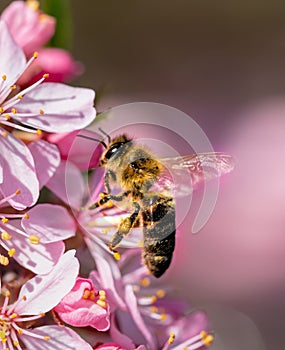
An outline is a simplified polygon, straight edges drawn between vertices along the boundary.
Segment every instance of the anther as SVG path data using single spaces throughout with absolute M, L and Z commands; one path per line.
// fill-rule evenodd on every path
M 49 78 L 49 74 L 48 73 L 44 73 L 46 74 L 43 74 L 43 78 L 45 79 Z
M 2 80 L 5 81 L 6 81 L 7 77 L 5 74 L 3 75 L 2 76 Z
M 39 112 L 42 116 L 44 113 L 45 113 L 43 109 L 40 109 Z
M 2 231 L 1 236 L 2 240 L 6 241 L 4 240 L 10 240 L 12 237 L 8 232 L 4 231 Z
M 3 113 L 4 112 L 4 108 L 2 107 L 0 107 L 0 113 Z
M 17 347 L 18 347 L 19 343 L 19 342 L 15 340 L 14 342 L 13 340 L 13 345 Z
M 214 337 L 214 336 L 210 334 L 206 336 L 207 337 L 202 339 L 202 340 L 204 344 L 204 345 L 208 347 L 209 346 L 213 343 Z
M 24 295 L 22 298 L 23 301 L 26 301 L 27 299 L 28 298 Z
M 11 248 L 8 252 L 9 257 L 13 257 L 16 251 L 15 248 Z
M 11 118 L 12 117 L 8 114 L 6 114 L 3 116 L 6 120 L 10 120 Z
M 40 238 L 39 237 L 35 235 L 30 235 L 32 236 L 29 236 L 30 243 L 33 244 L 39 244 L 40 242 Z
M 162 298 L 165 297 L 165 293 L 166 294 L 164 290 L 162 289 L 158 289 L 156 293 L 156 295 L 158 298 Z
M 8 135 L 9 134 L 5 131 L 2 131 L 1 133 L 4 138 L 6 138 Z
M 40 136 L 41 134 L 42 136 L 42 131 L 38 129 L 36 130 L 36 134 Z
M 17 98 L 18 99 L 20 100 L 24 97 L 22 95 L 18 95 Z
M 5 217 L 4 216 L 1 220 L 3 224 L 9 223 L 8 222 L 9 220 Z
M 4 256 L 5 255 L 0 255 L 0 265 L 7 266 L 9 264 L 9 260 L 8 257 Z
M 47 341 L 50 340 L 50 336 L 44 336 L 43 339 Z
M 38 56 L 38 52 L 36 50 L 33 54 L 33 57 L 36 59 Z
M 13 319 L 17 317 L 18 317 L 17 313 L 14 313 L 10 315 L 10 318 Z
M 10 90 L 12 91 L 16 89 L 16 85 L 12 85 L 11 87 L 10 85 Z
M 12 108 L 11 111 L 14 115 L 15 114 L 17 113 L 17 110 L 14 108 Z
M 91 292 L 87 289 L 85 289 L 82 296 L 82 299 L 86 299 L 85 300 L 89 299 L 90 293 Z
M 16 195 L 20 194 L 21 192 L 20 188 L 19 190 L 18 188 L 15 192 Z
M 165 321 L 167 317 L 167 314 L 163 313 L 164 314 L 161 314 L 160 318 L 161 316 L 161 321 Z
M 173 344 L 175 338 L 175 334 L 174 333 L 170 333 L 168 341 L 169 344 Z
M 11 294 L 10 291 L 6 291 L 5 293 L 5 297 L 9 298 Z
M 24 216 L 25 219 L 29 219 L 29 214 L 27 213 L 25 213 Z
M 95 303 L 103 308 L 106 308 L 107 305 L 106 302 L 99 299 L 100 300 L 95 301 L 97 302 Z
M 146 278 L 142 278 L 140 281 L 140 284 L 144 287 L 148 287 L 149 286 L 151 282 L 149 278 L 148 277 L 144 277 Z
M 116 261 L 120 260 L 121 256 L 119 252 L 115 252 L 113 256 L 114 256 L 115 260 L 118 260 Z

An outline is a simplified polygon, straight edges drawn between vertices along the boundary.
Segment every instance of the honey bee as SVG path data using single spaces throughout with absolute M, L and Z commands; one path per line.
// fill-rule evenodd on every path
M 203 181 L 219 176 L 232 170 L 233 166 L 233 160 L 231 156 L 220 153 L 207 153 L 181 157 L 160 159 L 144 146 L 136 143 L 134 139 L 125 134 L 112 138 L 101 129 L 99 129 L 108 139 L 108 145 L 103 141 L 83 135 L 78 136 L 100 142 L 105 147 L 98 165 L 105 168 L 104 183 L 105 191 L 100 199 L 89 207 L 92 208 L 100 207 L 111 200 L 120 202 L 127 198 L 131 200 L 132 210 L 131 214 L 122 220 L 117 231 L 111 239 L 108 245 L 110 250 L 114 252 L 124 237 L 128 235 L 133 228 L 139 226 L 143 227 L 143 240 L 142 261 L 154 277 L 158 278 L 163 275 L 170 265 L 175 247 L 176 224 L 175 219 L 175 201 L 172 193 L 166 190 L 167 186 L 173 191 L 174 187 L 166 173 L 167 168 L 176 171 L 189 169 L 192 184 L 187 187 L 190 189 Z M 119 194 L 112 194 L 111 184 L 121 189 Z M 207 172 L 204 172 L 204 165 Z

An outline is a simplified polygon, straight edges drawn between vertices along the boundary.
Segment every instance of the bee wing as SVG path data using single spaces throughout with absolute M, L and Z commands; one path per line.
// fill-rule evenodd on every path
M 165 169 L 162 174 L 158 182 L 158 186 L 161 187 L 165 190 L 171 191 L 175 195 L 181 197 L 189 194 L 196 188 L 203 183 L 212 179 L 220 177 L 222 175 L 232 171 L 235 164 L 234 158 L 232 156 L 222 153 L 205 153 L 160 159 L 161 163 L 163 164 Z

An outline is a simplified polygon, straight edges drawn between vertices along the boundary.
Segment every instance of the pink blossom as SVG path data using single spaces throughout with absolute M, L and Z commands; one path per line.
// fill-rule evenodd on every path
M 25 214 L 21 213 L 0 213 L 0 230 L 1 234 L 0 241 L 1 246 L 8 252 L 8 256 L 0 255 L 2 265 L 9 265 L 9 257 L 12 257 L 21 265 L 35 273 L 47 273 L 57 262 L 64 252 L 64 244 L 62 240 L 75 235 L 75 226 L 66 209 L 58 205 L 46 204 L 38 204 Z M 0 203 L 4 204 L 4 198 Z
M 85 342 L 73 331 L 64 327 L 58 326 L 46 326 L 32 329 L 28 329 L 28 325 L 42 318 L 46 312 L 50 311 L 70 290 L 74 284 L 79 270 L 79 265 L 78 260 L 74 257 L 75 251 L 69 251 L 63 255 L 57 264 L 48 274 L 42 275 L 38 275 L 31 279 L 22 286 L 18 298 L 14 303 L 10 304 L 10 295 L 9 291 L 5 291 L 5 298 L 0 311 L 1 328 L 0 337 L 3 343 L 10 349 L 21 349 L 20 342 L 23 342 L 28 349 L 51 349 L 63 349 L 63 342 L 66 345 L 78 346 L 82 349 L 90 350 L 92 348 Z
M 25 72 L 19 79 L 17 83 L 21 86 L 26 86 L 28 83 L 31 84 L 35 82 L 42 77 L 44 73 L 49 72 L 49 81 L 56 82 L 66 82 L 77 76 L 81 75 L 83 72 L 83 65 L 73 59 L 73 58 L 69 52 L 63 49 L 50 47 L 50 48 L 38 49 L 39 57 L 29 66 Z
M 55 18 L 47 15 L 39 11 L 39 1 L 29 0 L 27 1 L 12 1 L 10 5 L 2 12 L 1 19 L 6 22 L 15 42 L 21 47 L 27 56 L 32 55 L 34 51 L 45 44 L 53 35 L 55 31 L 56 22 Z
M 17 81 L 27 68 L 37 57 L 36 52 L 27 63 L 24 53 L 21 48 L 15 44 L 4 21 L 0 20 L 0 51 L 2 54 L 0 69 L 2 76 L 0 84 L 0 123 L 17 129 L 35 133 L 39 133 L 39 129 L 49 132 L 67 132 L 83 128 L 89 124 L 95 117 L 95 110 L 93 106 L 94 94 L 93 90 L 82 88 L 76 88 L 57 83 L 42 83 L 49 75 L 44 75 L 37 82 L 23 90 L 18 92 L 16 84 Z M 20 125 L 13 123 L 12 119 L 37 130 L 32 130 Z M 15 94 L 11 95 L 12 91 Z
M 83 70 L 82 64 L 76 62 L 68 51 L 58 48 L 42 48 L 51 38 L 55 31 L 56 22 L 55 18 L 48 15 L 39 10 L 39 2 L 35 0 L 30 0 L 26 1 L 13 1 L 2 13 L 1 17 L 6 23 L 14 40 L 23 50 L 26 56 L 30 58 L 36 50 L 40 53 L 38 60 L 33 62 L 19 79 L 17 83 L 21 86 L 25 86 L 29 83 L 33 83 L 37 80 L 41 78 L 43 74 L 47 72 L 50 74 L 49 81 L 60 82 L 68 81 L 75 76 L 82 74 Z
M 100 331 L 107 331 L 110 325 L 109 316 L 109 307 L 106 301 L 106 293 L 102 290 L 96 290 L 93 284 L 92 280 L 78 277 L 72 289 L 61 301 L 55 308 L 55 310 L 63 321 L 73 326 L 80 327 L 90 326 Z

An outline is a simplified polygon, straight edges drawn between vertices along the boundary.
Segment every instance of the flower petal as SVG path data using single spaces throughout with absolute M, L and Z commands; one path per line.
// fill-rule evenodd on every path
M 33 156 L 36 168 L 36 171 L 39 183 L 41 189 L 48 181 L 52 177 L 60 163 L 60 155 L 57 147 L 54 145 L 42 140 L 32 142 L 29 146 L 28 146 Z
M 4 197 L 12 194 L 19 190 L 22 192 L 9 201 L 9 204 L 13 206 L 16 209 L 22 210 L 29 206 L 33 205 L 37 200 L 39 195 L 39 185 L 35 170 L 34 160 L 30 151 L 26 145 L 20 140 L 8 133 L 6 137 L 0 136 L 0 165 L 3 170 L 3 182 L 0 186 L 0 190 Z M 4 130 L 0 128 L 0 133 L 4 131 Z
M 107 302 L 105 308 L 97 304 L 98 296 L 98 292 L 93 285 L 92 280 L 83 278 L 77 278 L 76 282 L 72 289 L 61 301 L 55 308 L 55 310 L 58 314 L 61 319 L 66 323 L 73 326 L 80 327 L 90 326 L 96 329 L 101 331 L 105 331 L 109 329 L 110 325 L 109 318 L 109 308 Z M 88 299 L 90 298 L 84 296 L 86 292 L 93 293 L 93 299 Z
M 58 205 L 48 204 L 39 204 L 30 210 L 29 209 L 28 214 L 29 218 L 27 219 L 24 217 L 21 222 L 22 226 L 29 235 L 34 235 L 40 238 L 40 243 L 47 243 L 66 239 L 71 237 L 75 235 L 76 227 L 75 221 L 69 214 L 67 210 L 63 207 Z
M 29 333 L 37 335 L 43 337 L 50 337 L 50 340 L 42 340 L 35 337 L 29 336 L 22 333 L 21 337 L 27 349 L 32 350 L 39 350 L 39 348 L 42 350 L 72 350 L 76 349 L 85 350 L 92 350 L 92 347 L 75 332 L 71 329 L 67 327 L 60 326 L 54 325 L 49 326 L 44 326 L 33 329 L 29 329 Z
M 16 251 L 13 257 L 20 265 L 28 269 L 37 274 L 44 274 L 49 272 L 54 266 L 62 255 L 64 251 L 64 243 L 61 241 L 52 243 L 44 244 L 31 244 L 28 238 L 15 231 L 5 229 L 12 236 L 12 240 L 5 241 L 6 246 L 10 249 L 15 249 Z M 15 227 L 16 223 L 14 219 L 13 224 Z M 17 220 L 19 224 L 20 224 L 20 220 Z
M 70 250 L 64 254 L 54 268 L 46 275 L 38 275 L 33 278 L 24 284 L 21 289 L 19 295 L 19 300 L 22 300 L 15 306 L 15 312 L 22 315 L 35 315 L 49 311 L 58 304 L 63 297 L 70 291 L 74 284 L 79 271 L 79 263 L 75 256 L 75 250 Z
M 74 131 L 85 127 L 91 123 L 94 119 L 96 114 L 95 110 L 93 106 L 95 94 L 93 90 L 85 88 L 77 88 L 59 83 L 42 83 L 36 88 L 25 95 L 21 101 L 17 105 L 17 110 L 20 112 L 30 112 L 38 114 L 36 117 L 21 117 L 15 114 L 14 118 L 27 125 L 49 132 L 53 132 L 60 133 Z M 40 114 L 40 110 L 44 110 L 44 114 Z
M 0 20 L 0 50 L 1 54 L 0 67 L 0 76 L 6 75 L 5 86 L 9 87 L 8 93 L 10 93 L 10 86 L 14 84 L 20 75 L 23 71 L 26 64 L 26 59 L 24 54 L 22 50 L 14 41 L 6 25 L 5 21 Z M 3 102 L 3 98 L 0 98 L 0 102 Z
M 84 191 L 84 184 L 83 177 L 80 171 L 73 163 L 69 162 L 62 161 L 56 171 L 54 175 L 47 184 L 47 187 L 59 197 L 63 201 L 70 206 L 75 209 L 79 209 L 82 203 Z
M 14 1 L 2 12 L 1 19 L 5 20 L 14 39 L 18 45 L 22 47 L 26 54 L 28 55 L 38 48 L 43 45 L 53 36 L 55 29 L 56 22 L 54 18 L 45 14 L 43 16 L 41 12 L 34 9 L 25 2 L 21 1 Z
M 155 343 L 154 342 L 154 338 L 147 327 L 144 321 L 138 308 L 137 301 L 136 297 L 134 293 L 133 288 L 131 285 L 126 285 L 125 290 L 125 300 L 127 301 L 127 305 L 134 322 L 137 326 L 146 340 L 148 345 L 149 345 L 150 349 L 156 349 Z

